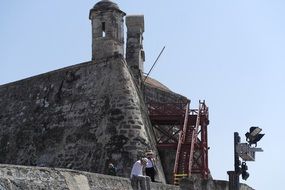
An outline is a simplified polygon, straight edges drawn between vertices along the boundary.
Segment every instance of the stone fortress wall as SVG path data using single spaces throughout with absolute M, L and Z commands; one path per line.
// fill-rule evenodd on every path
M 120 176 L 129 176 L 132 163 L 147 149 L 155 149 L 149 139 L 146 128 L 148 126 L 142 101 L 131 77 L 124 59 L 117 57 L 101 63 L 94 64 L 90 62 L 55 71 L 6 85 L 0 86 L 0 119 L 0 163 L 70 168 L 86 171 L 104 173 L 109 160 L 117 166 Z
M 0 86 L 0 164 L 14 164 L 12 165 L 0 165 L 0 189 L 107 189 L 131 189 L 129 177 L 132 164 L 139 158 L 143 156 L 145 151 L 151 149 L 157 154 L 158 183 L 151 183 L 152 189 L 169 190 L 177 190 L 178 186 L 165 185 L 166 180 L 170 183 L 174 161 L 174 157 L 169 156 L 169 152 L 158 152 L 151 125 L 146 104 L 152 101 L 161 102 L 172 102 L 183 101 L 188 98 L 172 92 L 157 81 L 148 79 L 144 85 L 143 71 L 144 53 L 142 44 L 144 28 L 144 15 L 127 16 L 127 22 L 128 34 L 126 52 L 126 59 L 124 53 L 124 34 L 123 29 L 125 13 L 113 2 L 106 0 L 101 0 L 90 11 L 89 18 L 92 24 L 92 60 L 88 62 L 79 64 Z M 211 179 L 210 181 L 194 182 L 198 184 L 197 188 L 226 190 L 227 185 L 221 186 Z M 109 161 L 116 166 L 118 175 L 125 178 L 107 176 L 100 174 L 105 174 Z M 193 182 L 185 181 L 186 189 Z

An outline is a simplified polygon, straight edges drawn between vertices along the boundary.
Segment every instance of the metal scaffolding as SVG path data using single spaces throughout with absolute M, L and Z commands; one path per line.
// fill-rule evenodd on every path
M 152 102 L 148 104 L 149 116 L 153 127 L 158 150 L 159 149 L 176 149 L 176 154 L 173 172 L 173 183 L 178 185 L 181 178 L 190 176 L 194 174 L 204 179 L 207 179 L 209 174 L 208 161 L 207 127 L 209 123 L 208 114 L 208 108 L 205 103 L 205 101 L 199 101 L 199 109 L 190 109 L 190 100 L 187 101 L 175 103 L 162 103 Z

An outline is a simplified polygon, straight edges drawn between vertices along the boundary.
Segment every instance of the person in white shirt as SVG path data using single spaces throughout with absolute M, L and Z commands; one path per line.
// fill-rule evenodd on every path
M 143 175 L 143 170 L 144 170 L 148 160 L 147 158 L 141 158 L 141 159 L 136 161 L 133 165 L 131 172 L 131 177 L 130 175 L 131 180 L 131 184 L 134 190 L 144 189 L 148 189 L 150 190 L 150 179 L 147 177 Z

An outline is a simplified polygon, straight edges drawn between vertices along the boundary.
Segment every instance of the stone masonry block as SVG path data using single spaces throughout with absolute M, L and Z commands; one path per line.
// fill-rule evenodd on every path
M 129 32 L 130 31 L 137 31 L 144 32 L 144 15 L 131 15 L 126 17 L 126 24 Z

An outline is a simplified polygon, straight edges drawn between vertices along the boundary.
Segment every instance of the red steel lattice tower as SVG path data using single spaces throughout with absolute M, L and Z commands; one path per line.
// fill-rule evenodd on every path
M 176 103 L 149 103 L 148 106 L 149 114 L 152 125 L 156 132 L 155 136 L 158 149 L 175 149 L 176 151 L 175 161 L 173 169 L 173 174 L 174 184 L 178 185 L 181 178 L 193 175 L 198 175 L 200 178 L 207 179 L 209 175 L 208 158 L 207 127 L 209 123 L 208 114 L 208 108 L 205 103 L 205 101 L 199 101 L 199 109 L 190 109 L 190 100 Z

